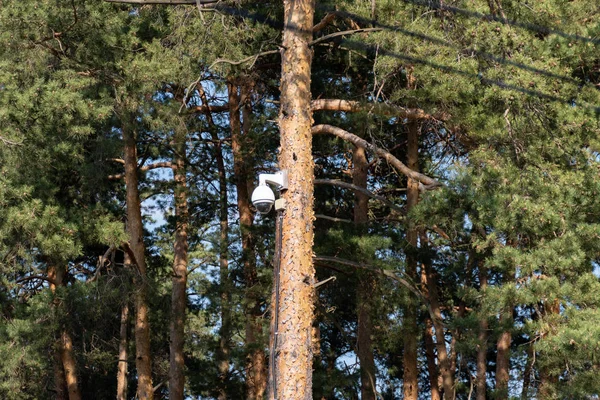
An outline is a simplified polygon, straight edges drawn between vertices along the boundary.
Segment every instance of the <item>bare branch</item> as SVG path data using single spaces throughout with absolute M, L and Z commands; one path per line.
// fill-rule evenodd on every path
M 328 13 L 320 22 L 313 26 L 313 33 L 317 32 L 325 28 L 335 17 L 339 15 L 339 13 L 337 12 L 331 12 L 333 13 Z
M 432 189 L 443 185 L 440 182 L 421 173 L 415 171 L 409 168 L 389 152 L 378 147 L 355 135 L 340 128 L 323 124 L 312 127 L 312 134 L 331 134 L 341 138 L 354 144 L 355 146 L 363 148 L 372 152 L 384 159 L 391 165 L 400 172 L 410 178 L 420 182 L 424 185 L 422 190 Z
M 138 171 L 143 172 L 144 172 L 155 169 L 162 168 L 173 168 L 173 166 L 171 162 L 158 162 L 156 163 L 150 164 L 143 166 L 138 169 Z M 110 180 L 119 180 L 123 178 L 125 174 L 117 174 L 115 175 L 109 175 L 108 178 Z
M 412 108 L 406 108 L 394 106 L 382 103 L 363 103 L 356 101 L 337 99 L 319 99 L 311 101 L 311 107 L 313 111 L 332 111 L 355 112 L 367 112 L 379 115 L 392 116 L 404 119 L 431 120 L 444 121 L 449 119 L 449 115 L 445 114 L 437 115 L 431 115 L 420 109 Z
M 414 284 L 408 281 L 408 280 L 389 270 L 378 268 L 370 265 L 336 257 L 326 256 L 314 256 L 313 260 L 316 264 L 332 262 L 343 265 L 350 266 L 354 268 L 367 270 L 375 272 L 388 277 L 396 281 L 413 293 L 426 304 L 428 304 L 427 300 L 423 294 L 416 288 Z
M 335 222 L 354 223 L 352 220 L 333 217 L 321 214 L 315 214 L 315 218 L 320 219 L 329 220 Z
M 379 201 L 383 203 L 392 209 L 403 215 L 405 214 L 405 210 L 398 206 L 394 204 L 385 198 L 381 196 L 377 195 L 365 188 L 349 183 L 340 180 L 332 179 L 333 180 L 325 179 L 315 179 L 315 184 L 322 184 L 348 188 L 362 193 L 369 197 Z
M 223 105 L 206 105 L 190 107 L 188 110 L 204 113 L 208 111 L 212 113 L 226 112 L 229 111 L 229 106 L 230 105 L 227 104 Z
M 49 282 L 51 284 L 56 285 L 56 282 L 52 279 L 46 276 L 42 275 L 30 275 L 16 280 L 16 283 L 22 283 L 33 280 L 40 280 Z
M 310 42 L 309 44 L 310 46 L 341 36 L 345 36 L 360 33 L 372 32 L 383 31 L 383 28 L 361 28 L 359 29 L 349 30 L 337 32 L 327 35 L 321 37 Z
M 22 145 L 22 142 L 18 142 L 12 141 L 1 136 L 0 137 L 0 141 L 4 143 L 5 145 L 16 146 Z
M 241 60 L 235 61 L 220 58 L 216 60 L 212 63 L 208 69 L 210 70 L 216 65 L 220 63 L 227 63 L 233 65 L 239 65 L 247 62 L 252 60 L 252 64 L 254 64 L 258 58 L 264 56 L 274 54 L 279 54 L 280 50 L 269 50 L 271 51 L 267 51 L 259 53 L 255 55 L 249 56 Z

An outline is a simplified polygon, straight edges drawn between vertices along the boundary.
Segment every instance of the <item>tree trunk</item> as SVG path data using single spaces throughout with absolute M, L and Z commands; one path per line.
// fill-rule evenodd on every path
M 436 345 L 440 370 L 440 374 L 442 378 L 443 396 L 444 400 L 454 400 L 455 396 L 454 387 L 454 372 L 451 368 L 445 341 L 445 332 L 443 324 L 443 319 L 439 302 L 439 298 L 436 278 L 432 267 L 427 263 L 421 264 L 425 270 L 424 278 L 425 280 L 424 285 L 428 288 L 426 293 L 434 317 L 432 321 L 435 329 Z
M 404 313 L 404 352 L 403 357 L 404 375 L 403 398 L 407 400 L 417 400 L 418 396 L 417 333 L 417 306 L 411 297 L 406 306 Z M 417 260 L 416 256 L 418 236 L 418 232 L 413 222 L 408 220 L 407 240 L 408 246 L 406 254 L 406 275 L 413 281 L 417 281 Z M 407 165 L 409 169 L 418 172 L 418 133 L 419 127 L 417 121 L 409 121 L 408 125 L 407 156 Z M 419 197 L 419 182 L 409 177 L 407 183 L 407 203 L 406 207 L 408 213 L 418 203 Z
M 476 362 L 477 367 L 476 372 L 476 400 L 486 400 L 486 383 L 487 361 L 488 324 L 487 316 L 483 315 L 479 322 L 478 345 L 477 349 Z M 487 276 L 487 272 L 481 262 L 479 268 L 480 292 L 484 293 L 487 287 L 488 281 Z
M 138 185 L 137 157 L 136 140 L 133 132 L 128 126 L 124 126 L 123 130 L 126 191 L 127 215 L 127 227 L 130 240 L 129 244 L 133 257 L 133 264 L 138 268 L 135 280 L 135 308 L 136 312 L 135 323 L 136 367 L 136 373 L 138 378 L 137 395 L 140 400 L 153 399 L 152 370 L 150 343 L 150 330 L 148 318 L 149 310 L 147 300 L 148 287 L 145 254 L 145 246 L 143 240 L 143 228 L 140 199 Z
M 375 287 L 375 280 L 372 274 L 368 272 L 359 272 L 358 305 L 358 330 L 357 335 L 358 357 L 360 365 L 361 395 L 361 399 L 366 400 L 376 400 L 376 368 L 374 360 L 372 341 L 372 335 L 373 329 L 371 316 L 372 312 L 372 298 Z M 353 184 L 359 187 L 366 189 L 368 176 L 368 163 L 365 150 L 359 147 L 355 147 L 353 151 Z M 368 221 L 368 205 L 369 197 L 360 191 L 355 191 L 354 214 L 354 221 L 357 226 L 364 228 Z M 366 230 L 362 233 L 367 234 Z
M 534 353 L 534 346 L 532 342 L 527 345 L 527 355 L 526 364 L 523 376 L 522 390 L 521 395 L 521 400 L 525 400 L 529 399 L 528 393 L 531 382 L 531 374 L 533 369 Z
M 127 297 L 124 302 L 121 309 L 120 326 L 119 348 L 118 355 L 117 384 L 117 400 L 127 400 L 127 390 L 128 382 L 127 378 L 128 374 L 128 336 L 129 314 L 129 298 Z M 127 253 L 125 251 L 125 257 L 124 264 L 127 265 L 131 263 L 130 259 Z
M 222 142 L 218 136 L 207 98 L 201 83 L 197 87 L 204 107 L 208 125 L 212 139 L 215 144 L 215 157 L 217 165 L 217 169 L 219 185 L 219 214 L 220 226 L 219 249 L 219 269 L 221 306 L 220 310 L 221 322 L 220 337 L 219 346 L 217 354 L 217 365 L 219 377 L 219 385 L 217 389 L 219 400 L 225 400 L 227 397 L 227 384 L 229 377 L 230 340 L 231 320 L 231 300 L 228 263 L 229 230 L 228 217 L 228 205 L 227 178 L 223 154 Z
M 510 350 L 512 337 L 511 330 L 510 330 L 513 324 L 513 307 L 510 303 L 505 306 L 500 315 L 500 326 L 503 330 L 500 335 L 497 342 L 496 375 L 495 398 L 500 399 L 508 399 L 508 387 L 510 375 Z M 508 274 L 514 281 L 514 273 Z
M 282 196 L 286 201 L 286 210 L 283 215 L 279 290 L 276 294 L 278 309 L 272 310 L 272 316 L 279 322 L 275 328 L 278 345 L 270 350 L 275 357 L 273 368 L 274 381 L 268 399 L 287 399 L 312 400 L 312 351 L 311 334 L 314 310 L 314 283 L 315 275 L 312 259 L 314 206 L 314 164 L 312 154 L 312 124 L 310 83 L 312 52 L 309 44 L 311 40 L 314 12 L 314 0 L 284 0 L 284 27 L 282 49 L 282 69 L 279 125 L 281 138 L 280 168 L 289 171 L 289 188 Z
M 426 318 L 425 321 L 424 338 L 427 362 L 431 392 L 431 400 L 441 400 L 441 395 L 439 387 L 439 377 L 435 353 L 435 344 L 433 340 L 433 324 L 431 318 Z
M 183 400 L 184 396 L 185 378 L 184 348 L 185 338 L 184 331 L 187 300 L 187 277 L 188 255 L 188 215 L 186 169 L 186 133 L 177 131 L 175 135 L 175 142 L 173 166 L 175 189 L 174 198 L 175 202 L 176 224 L 174 250 L 171 309 L 170 346 L 169 400 Z
M 219 199 L 220 209 L 219 214 L 220 222 L 219 255 L 221 311 L 221 322 L 220 337 L 218 357 L 218 367 L 220 386 L 218 390 L 218 399 L 223 400 L 227 399 L 227 385 L 229 378 L 230 341 L 231 321 L 231 311 L 230 307 L 231 297 L 229 280 L 228 259 L 228 238 L 229 234 L 228 213 L 227 182 L 222 146 L 215 133 L 214 137 L 218 139 L 215 146 L 215 152 L 218 170 L 219 188 Z
M 250 87 L 246 81 L 241 87 L 241 96 L 237 95 L 237 85 L 232 83 L 228 84 L 233 161 L 242 248 L 242 259 L 246 288 L 245 310 L 247 318 L 245 328 L 246 337 L 245 344 L 248 354 L 246 368 L 246 396 L 248 400 L 258 400 L 263 399 L 267 384 L 265 354 L 262 348 L 262 315 L 258 290 L 258 280 L 256 266 L 256 255 L 254 249 L 254 240 L 252 235 L 253 215 L 250 205 L 249 189 L 250 173 L 250 167 L 246 160 L 245 154 L 249 149 L 244 147 L 249 145 L 248 138 L 250 127 L 251 110 L 250 105 Z M 240 96 L 243 103 L 243 130 L 245 137 L 241 136 L 242 126 L 240 118 Z
M 54 383 L 56 395 L 54 400 L 68 400 L 68 396 L 67 385 L 64 373 L 62 362 L 58 348 L 60 343 L 57 340 L 56 347 L 56 351 L 54 351 L 53 356 Z
M 81 395 L 78 384 L 77 369 L 73 348 L 72 339 L 66 327 L 61 327 L 58 342 L 58 352 L 62 366 L 64 380 L 66 384 L 69 400 L 81 400 Z M 49 266 L 48 271 L 48 276 L 51 281 L 50 287 L 53 294 L 56 295 L 56 288 L 64 286 L 64 282 L 66 271 L 64 267 Z M 60 308 L 60 301 L 56 300 L 54 306 Z

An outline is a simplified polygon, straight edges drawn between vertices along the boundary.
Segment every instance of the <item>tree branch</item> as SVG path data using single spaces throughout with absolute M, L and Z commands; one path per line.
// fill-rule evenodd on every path
M 22 145 L 22 142 L 18 142 L 12 141 L 1 136 L 0 137 L 0 141 L 4 143 L 5 145 L 16 146 Z
M 252 64 L 254 64 L 259 57 L 272 54 L 279 54 L 281 50 L 272 50 L 263 52 L 250 56 L 249 56 L 241 60 L 235 61 L 219 58 L 212 63 L 208 69 L 210 70 L 216 65 L 220 63 L 227 63 L 233 65 L 239 65 L 249 61 L 253 59 Z
M 379 201 L 383 203 L 392 209 L 403 215 L 405 214 L 405 210 L 391 202 L 385 198 L 381 196 L 377 195 L 370 191 L 365 188 L 349 183 L 340 180 L 332 179 L 315 179 L 314 183 L 316 184 L 337 186 L 351 189 L 362 193 L 369 197 Z
M 333 217 L 321 214 L 315 214 L 315 218 L 320 219 L 329 220 L 335 222 L 354 223 L 352 220 Z
M 423 294 L 412 283 L 389 270 L 378 268 L 370 265 L 336 257 L 326 256 L 314 256 L 313 261 L 317 264 L 321 264 L 331 262 L 352 267 L 354 268 L 372 271 L 388 277 L 396 281 L 413 293 L 426 304 L 428 304 L 427 300 Z
M 322 124 L 312 127 L 312 134 L 331 134 L 341 138 L 354 144 L 355 146 L 363 148 L 372 152 L 384 159 L 396 169 L 403 174 L 410 178 L 420 182 L 424 185 L 421 190 L 433 189 L 442 185 L 440 182 L 421 173 L 412 170 L 390 153 L 369 143 L 365 140 L 355 135 L 340 128 L 329 125 Z
M 339 15 L 339 12 L 335 11 L 337 12 L 328 13 L 320 22 L 313 26 L 313 33 L 317 32 L 325 28 L 333 19 Z
M 173 168 L 173 166 L 171 162 L 158 162 L 156 163 L 150 164 L 142 166 L 143 167 L 138 168 L 138 171 L 143 172 L 145 172 L 153 169 L 164 168 Z M 110 180 L 119 180 L 123 178 L 125 174 L 117 174 L 115 175 L 109 175 L 108 178 Z
M 392 116 L 400 118 L 423 120 L 445 121 L 449 119 L 449 115 L 445 114 L 435 115 L 428 114 L 423 110 L 415 108 L 406 108 L 394 106 L 382 103 L 363 103 L 356 101 L 337 99 L 318 99 L 311 102 L 312 111 L 332 111 L 355 112 L 367 112 L 379 115 Z
M 336 37 L 350 35 L 358 33 L 372 32 L 383 31 L 383 28 L 361 28 L 359 29 L 349 30 L 337 32 L 327 35 L 321 37 L 310 42 L 309 47 Z

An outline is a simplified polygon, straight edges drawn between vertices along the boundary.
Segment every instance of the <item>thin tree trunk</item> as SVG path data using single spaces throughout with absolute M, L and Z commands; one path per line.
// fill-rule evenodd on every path
M 219 141 L 215 146 L 215 152 L 217 164 L 219 181 L 220 227 L 219 265 L 220 271 L 221 323 L 218 362 L 218 368 L 220 384 L 218 399 L 223 400 L 227 399 L 227 383 L 229 379 L 230 338 L 231 324 L 231 312 L 230 307 L 231 297 L 229 280 L 228 259 L 228 238 L 229 234 L 228 213 L 227 182 L 222 146 Z
M 529 398 L 528 394 L 531 383 L 531 374 L 533 369 L 534 351 L 534 346 L 532 342 L 527 345 L 527 355 L 526 364 L 523 377 L 522 389 L 521 396 L 521 400 L 526 400 Z
M 499 324 L 503 330 L 500 335 L 497 342 L 496 375 L 495 398 L 500 399 L 508 399 L 508 388 L 510 376 L 510 350 L 512 337 L 511 330 L 513 319 L 513 307 L 511 304 L 507 304 L 501 312 Z M 507 275 L 514 280 L 514 273 Z
M 424 338 L 427 362 L 431 392 L 431 400 L 441 400 L 441 395 L 439 387 L 439 375 L 436 362 L 435 349 L 435 344 L 433 340 L 433 324 L 431 318 L 426 318 L 425 321 Z M 425 274 L 423 270 L 421 274 Z
M 366 400 L 376 400 L 376 370 L 373 353 L 372 338 L 373 329 L 371 316 L 372 314 L 372 299 L 375 288 L 375 280 L 372 274 L 368 272 L 360 272 L 359 277 L 358 300 L 358 330 L 357 334 L 358 356 L 360 367 L 361 393 L 361 399 Z M 353 184 L 362 188 L 367 188 L 368 171 L 368 163 L 365 150 L 359 147 L 355 147 L 353 151 Z M 364 228 L 368 222 L 368 205 L 369 197 L 360 191 L 355 191 L 354 214 L 354 221 L 357 226 Z
M 128 336 L 129 314 L 129 298 L 126 298 L 121 308 L 120 327 L 117 378 L 117 400 L 127 400 L 127 390 L 128 382 L 127 378 L 128 374 Z M 125 251 L 125 257 L 124 264 L 127 265 L 131 263 L 128 255 Z
M 203 104 L 212 139 L 215 144 L 215 157 L 217 165 L 217 169 L 219 185 L 219 214 L 220 226 L 219 249 L 219 267 L 221 307 L 220 311 L 221 321 L 219 348 L 217 354 L 217 366 L 219 375 L 218 400 L 224 400 L 227 398 L 227 384 L 229 377 L 229 371 L 231 316 L 230 306 L 231 300 L 228 264 L 229 229 L 228 216 L 227 178 L 223 154 L 222 142 L 218 136 L 207 98 L 202 85 L 199 84 L 197 87 Z
M 152 365 L 150 345 L 150 328 L 148 318 L 149 309 L 147 299 L 148 288 L 145 255 L 145 246 L 143 240 L 143 229 L 140 199 L 138 185 L 137 157 L 136 140 L 133 132 L 128 126 L 124 126 L 123 130 L 126 191 L 127 215 L 127 227 L 130 241 L 129 246 L 134 257 L 133 264 L 138 268 L 135 280 L 135 308 L 136 312 L 135 321 L 136 369 L 138 379 L 137 390 L 137 395 L 140 400 L 153 399 L 152 370 Z
M 437 284 L 435 274 L 431 266 L 427 263 L 423 263 L 422 266 L 425 270 L 424 277 L 426 281 L 424 283 L 427 288 L 427 294 L 429 303 L 434 317 L 432 321 L 435 329 L 436 345 L 440 370 L 440 374 L 442 379 L 443 397 L 446 400 L 454 400 L 455 396 L 454 387 L 454 371 L 451 370 L 450 361 L 446 347 L 445 334 L 443 323 L 443 319 L 439 302 L 439 298 Z
M 69 400 L 81 400 L 81 394 L 78 383 L 77 370 L 73 347 L 72 339 L 69 333 L 65 327 L 61 327 L 58 342 L 58 352 L 61 361 L 68 394 Z M 50 286 L 52 293 L 56 296 L 56 288 L 64 286 L 64 282 L 66 270 L 62 267 L 50 266 L 48 269 L 48 276 L 52 282 Z M 57 300 L 54 305 L 56 308 L 60 306 Z
M 188 237 L 188 215 L 186 169 L 186 137 L 185 131 L 176 131 L 175 136 L 175 156 L 173 162 L 173 167 L 175 187 L 175 193 L 174 198 L 175 202 L 176 224 L 174 250 L 171 309 L 170 344 L 170 359 L 169 396 L 170 400 L 184 400 L 185 376 L 184 350 L 185 336 L 184 332 L 187 298 Z
M 313 222 L 314 164 L 312 154 L 312 135 L 311 131 L 312 117 L 310 105 L 311 96 L 310 87 L 312 52 L 310 45 L 314 14 L 314 0 L 284 0 L 284 27 L 282 49 L 282 68 L 279 124 L 281 139 L 280 168 L 288 170 L 289 186 L 283 196 L 287 204 L 283 217 L 282 232 L 280 284 L 276 294 L 278 309 L 272 310 L 272 315 L 279 323 L 274 327 L 278 337 L 276 349 L 270 348 L 275 357 L 273 368 L 274 384 L 269 393 L 269 399 L 312 400 L 312 350 L 311 335 L 314 311 L 314 286 L 315 274 L 312 260 L 313 232 Z
M 407 303 L 404 313 L 404 335 L 404 348 L 403 361 L 404 375 L 403 398 L 407 400 L 417 400 L 418 394 L 417 337 L 417 306 L 411 298 Z M 417 281 L 417 260 L 416 256 L 418 236 L 418 232 L 413 222 L 409 220 L 408 226 L 407 237 L 408 248 L 406 254 L 406 275 L 413 281 Z M 412 170 L 418 172 L 418 121 L 410 121 L 408 124 L 407 157 L 407 167 Z M 407 203 L 406 207 L 408 213 L 418 203 L 419 197 L 419 182 L 411 178 L 408 178 L 407 195 Z
M 245 149 L 244 145 L 249 146 L 248 138 L 250 127 L 251 110 L 249 101 L 250 91 L 249 84 L 245 81 L 241 88 L 241 96 L 237 95 L 237 85 L 232 83 L 228 84 L 233 161 L 242 248 L 242 259 L 246 288 L 245 311 L 246 309 L 245 344 L 248 353 L 246 368 L 246 399 L 251 400 L 258 400 L 263 399 L 267 384 L 265 353 L 261 346 L 262 328 L 262 313 L 260 307 L 260 301 L 257 290 L 258 280 L 256 266 L 256 255 L 254 249 L 254 240 L 252 235 L 253 215 L 250 205 L 249 193 L 250 169 L 245 155 L 249 149 Z M 240 119 L 240 96 L 244 103 L 242 108 L 244 137 L 242 137 L 242 123 Z
M 476 363 L 477 367 L 476 372 L 476 400 L 486 400 L 486 383 L 487 361 L 488 326 L 487 316 L 483 315 L 479 322 L 478 345 L 477 350 Z M 488 283 L 487 272 L 483 265 L 479 264 L 479 270 L 480 292 L 483 293 L 487 288 Z

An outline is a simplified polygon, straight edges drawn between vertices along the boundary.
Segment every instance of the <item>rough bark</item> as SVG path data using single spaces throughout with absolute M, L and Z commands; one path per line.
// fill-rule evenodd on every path
M 136 266 L 137 272 L 135 279 L 135 309 L 136 313 L 135 320 L 136 372 L 138 378 L 137 395 L 140 400 L 153 399 L 152 370 L 152 364 L 150 346 L 150 328 L 148 318 L 149 309 L 147 299 L 148 288 L 145 255 L 145 246 L 143 240 L 143 227 L 138 182 L 136 141 L 134 133 L 128 126 L 124 126 L 123 130 L 126 191 L 127 217 L 127 228 L 129 236 L 129 246 L 133 256 L 132 263 Z
M 242 84 L 240 96 L 237 95 L 237 86 L 230 82 L 228 85 L 230 113 L 230 122 L 233 158 L 233 162 L 242 249 L 242 261 L 246 288 L 245 301 L 246 320 L 245 331 L 245 345 L 248 353 L 246 363 L 246 399 L 251 400 L 258 400 L 263 398 L 267 384 L 267 377 L 264 351 L 261 346 L 262 328 L 262 312 L 260 308 L 260 301 L 257 289 L 258 281 L 256 265 L 256 255 L 254 249 L 254 240 L 252 235 L 253 215 L 250 204 L 249 188 L 250 174 L 250 167 L 244 154 L 244 146 L 249 144 L 247 139 L 250 129 L 251 110 L 249 101 L 250 91 L 248 84 Z M 243 129 L 240 117 L 240 107 L 243 115 Z M 240 105 L 240 97 L 245 104 Z
M 176 224 L 174 250 L 171 308 L 170 341 L 170 362 L 169 385 L 169 400 L 183 400 L 184 396 L 185 378 L 184 349 L 185 337 L 184 333 L 187 298 L 188 237 L 188 215 L 186 169 L 186 153 L 185 132 L 176 132 L 174 153 L 173 168 L 175 187 L 175 206 Z
M 57 344 L 58 352 L 62 366 L 63 375 L 67 390 L 69 400 L 81 400 L 81 394 L 78 383 L 77 371 L 77 367 L 75 359 L 72 340 L 71 336 L 66 327 L 61 327 Z M 48 277 L 52 283 L 50 285 L 51 291 L 55 296 L 57 287 L 64 286 L 64 282 L 66 271 L 64 267 L 49 266 L 48 271 Z M 60 301 L 54 301 L 54 307 L 60 307 Z
M 289 188 L 283 195 L 287 203 L 283 218 L 282 233 L 280 285 L 277 293 L 279 309 L 271 311 L 273 316 L 278 315 L 276 330 L 278 337 L 276 349 L 270 349 L 275 358 L 274 372 L 275 378 L 268 399 L 312 399 L 312 349 L 311 336 L 314 308 L 314 269 L 312 259 L 313 233 L 313 222 L 314 164 L 312 154 L 312 125 L 310 81 L 312 54 L 309 44 L 312 37 L 314 10 L 314 0 L 284 0 L 284 26 L 282 50 L 281 104 L 279 122 L 281 139 L 280 168 L 289 171 Z
M 129 314 L 129 299 L 127 298 L 124 302 L 121 309 L 119 343 L 117 377 L 117 400 L 127 400 L 127 390 L 128 383 L 127 379 L 128 373 L 128 336 Z M 127 252 L 125 254 L 125 265 L 129 264 Z
M 404 331 L 404 348 L 403 361 L 404 375 L 403 398 L 407 400 L 417 400 L 418 396 L 418 376 L 417 353 L 417 306 L 415 302 L 409 301 L 406 306 L 404 313 L 403 327 Z M 416 255 L 418 238 L 418 231 L 413 222 L 409 220 L 406 239 L 408 244 L 406 255 L 406 274 L 412 281 L 417 281 L 417 259 Z M 407 147 L 407 167 L 411 170 L 417 172 L 419 168 L 418 161 L 418 122 L 414 121 L 410 121 L 407 126 L 408 130 Z M 418 203 L 419 197 L 419 181 L 409 177 L 407 184 L 407 201 L 406 206 L 408 213 Z
M 479 325 L 478 342 L 476 361 L 476 400 L 486 400 L 486 383 L 487 361 L 488 324 L 487 318 L 485 315 L 480 317 Z M 480 291 L 483 293 L 486 289 L 488 284 L 487 272 L 481 264 L 479 270 Z
M 436 344 L 440 373 L 442 379 L 443 397 L 446 400 L 454 400 L 455 396 L 454 387 L 454 372 L 451 368 L 445 341 L 445 330 L 443 324 L 443 318 L 439 302 L 439 298 L 437 284 L 435 274 L 432 267 L 427 263 L 423 263 L 422 266 L 425 270 L 424 276 L 425 280 L 424 284 L 427 288 L 427 294 L 431 312 L 433 315 L 432 321 L 435 329 Z
M 372 316 L 372 297 L 375 286 L 375 280 L 373 274 L 366 272 L 359 273 L 359 283 L 357 305 L 358 303 L 358 330 L 357 334 L 358 356 L 360 365 L 361 399 L 366 400 L 376 400 L 376 369 L 374 359 L 372 340 L 373 329 Z M 368 162 L 366 156 L 365 149 L 357 146 L 353 151 L 353 185 L 361 188 L 366 189 L 368 176 Z M 365 226 L 368 222 L 368 205 L 369 197 L 363 191 L 355 191 L 354 214 L 354 222 L 360 228 Z

